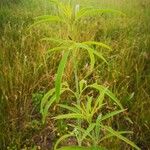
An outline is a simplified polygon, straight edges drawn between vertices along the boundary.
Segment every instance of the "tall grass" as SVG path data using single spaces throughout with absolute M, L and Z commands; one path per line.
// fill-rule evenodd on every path
M 49 59 L 45 59 L 45 53 L 49 47 L 53 47 L 53 43 L 42 42 L 40 38 L 51 35 L 55 36 L 58 31 L 57 26 L 51 25 L 47 25 L 39 26 L 28 33 L 27 29 L 33 22 L 33 17 L 45 14 L 54 14 L 48 1 L 47 2 L 30 0 L 31 1 L 23 1 L 16 3 L 12 2 L 8 4 L 1 3 L 0 18 L 0 86 L 0 149 L 5 149 L 8 145 L 12 150 L 14 146 L 16 149 L 20 149 L 26 145 L 28 146 L 28 140 L 30 140 L 29 148 L 33 144 L 40 144 L 44 147 L 40 142 L 35 142 L 34 138 L 36 134 L 48 127 L 43 127 L 34 131 L 31 124 L 35 119 L 40 120 L 38 111 L 34 108 L 36 107 L 32 100 L 32 94 L 42 91 L 46 91 L 54 86 L 54 73 L 57 69 L 58 61 L 61 56 L 57 54 L 51 55 Z M 130 138 L 142 149 L 147 149 L 150 147 L 149 143 L 150 121 L 149 115 L 150 95 L 150 88 L 149 84 L 150 80 L 150 64 L 149 59 L 150 55 L 149 50 L 150 33 L 149 29 L 150 9 L 150 4 L 148 0 L 142 1 L 131 1 L 127 0 L 123 1 L 116 0 L 100 1 L 73 1 L 81 4 L 81 6 L 96 5 L 96 7 L 105 8 L 114 8 L 120 10 L 126 14 L 126 17 L 119 17 L 113 18 L 103 15 L 103 17 L 95 18 L 96 22 L 89 26 L 85 21 L 80 27 L 83 33 L 79 33 L 79 40 L 84 41 L 88 39 L 100 41 L 107 43 L 112 47 L 113 51 L 103 51 L 105 57 L 108 58 L 109 65 L 107 68 L 105 64 L 97 62 L 98 68 L 97 66 L 96 71 L 86 78 L 91 82 L 96 81 L 109 87 L 121 101 L 122 105 L 128 108 L 127 116 L 125 121 L 118 117 L 115 117 L 116 121 L 111 123 L 116 128 L 132 130 L 134 133 Z M 112 139 L 109 144 L 108 142 L 103 143 L 111 149 L 123 149 L 129 149 L 129 147 L 119 142 Z M 73 79 L 71 75 L 72 66 L 66 66 L 68 67 L 65 78 L 70 79 L 69 83 L 73 83 Z M 82 68 L 82 73 L 79 74 L 80 78 L 84 77 L 86 73 L 88 64 Z M 81 62 L 81 66 L 87 63 L 87 59 L 86 55 L 82 55 L 84 62 Z M 66 30 L 64 27 L 61 32 L 61 36 L 66 36 Z M 52 120 L 47 120 L 47 126 L 51 126 Z M 45 133 L 41 134 L 44 138 Z M 91 17 L 87 18 L 92 21 Z M 51 130 L 55 130 L 53 126 Z M 88 28 L 85 29 L 85 24 Z M 131 120 L 128 119 L 129 116 Z

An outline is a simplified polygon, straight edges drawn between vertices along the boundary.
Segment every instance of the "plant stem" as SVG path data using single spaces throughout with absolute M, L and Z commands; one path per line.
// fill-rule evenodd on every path
M 77 105 L 80 106 L 80 97 L 79 84 L 78 73 L 77 75 L 78 62 L 76 58 L 77 56 L 77 50 L 74 51 L 73 61 L 74 69 L 75 81 L 76 91 Z M 78 140 L 79 138 L 78 142 L 78 145 L 81 146 L 82 142 L 80 139 L 81 139 L 81 134 L 80 131 L 78 136 L 79 136 Z M 79 118 L 77 121 L 78 126 L 81 127 L 81 121 Z

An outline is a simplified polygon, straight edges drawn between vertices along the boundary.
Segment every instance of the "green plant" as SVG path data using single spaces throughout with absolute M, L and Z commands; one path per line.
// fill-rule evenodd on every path
M 101 59 L 106 63 L 107 63 L 106 59 L 103 56 L 101 52 L 96 51 L 93 47 L 93 45 L 98 46 L 111 50 L 111 48 L 107 45 L 103 43 L 94 41 L 90 41 L 80 42 L 78 41 L 77 32 L 77 24 L 79 20 L 89 15 L 89 14 L 94 15 L 100 14 L 104 12 L 115 12 L 122 14 L 121 12 L 113 10 L 108 10 L 89 8 L 84 8 L 80 10 L 74 10 L 74 7 L 69 3 L 67 5 L 55 0 L 51 2 L 53 2 L 57 5 L 58 9 L 58 15 L 56 16 L 51 16 L 45 15 L 47 16 L 41 16 L 36 18 L 37 21 L 32 25 L 31 24 L 30 28 L 38 24 L 44 23 L 47 22 L 62 22 L 66 24 L 67 24 L 67 37 L 63 37 L 66 39 L 52 38 L 44 38 L 41 40 L 48 41 L 49 41 L 57 44 L 58 46 L 51 49 L 47 52 L 48 54 L 53 52 L 57 52 L 58 51 L 63 53 L 63 56 L 59 64 L 58 69 L 56 74 L 55 85 L 55 89 L 53 89 L 46 94 L 43 98 L 41 105 L 41 113 L 44 114 L 44 119 L 47 114 L 42 112 L 44 108 L 45 105 L 46 109 L 50 107 L 53 102 L 55 101 L 59 102 L 60 94 L 64 92 L 65 91 L 61 92 L 62 82 L 63 73 L 68 59 L 70 59 L 73 65 L 75 78 L 75 83 L 77 92 L 76 96 L 77 98 L 79 94 L 78 83 L 78 59 L 77 59 L 79 55 L 82 51 L 80 50 L 85 50 L 88 52 L 90 59 L 90 71 L 86 74 L 90 74 L 92 72 L 95 65 L 95 56 L 96 56 Z M 52 102 L 50 102 L 46 105 L 45 103 L 50 97 L 51 96 L 52 96 L 52 100 L 48 100 Z M 67 38 L 71 38 L 71 40 L 69 39 Z M 78 102 L 79 104 L 79 99 Z
M 69 146 L 67 147 L 63 147 L 56 150 L 107 150 L 105 148 L 95 147 L 85 147 L 73 146 Z
M 92 141 L 90 145 L 97 147 L 100 143 L 102 141 L 113 136 L 115 136 L 120 139 L 137 149 L 139 149 L 135 144 L 123 136 L 121 134 L 132 133 L 128 131 L 116 131 L 114 130 L 110 127 L 103 124 L 106 120 L 108 120 L 114 116 L 125 111 L 120 103 L 114 95 L 113 93 L 103 86 L 97 84 L 87 85 L 82 83 L 86 83 L 82 80 L 79 84 L 80 86 L 80 95 L 79 99 L 81 100 L 79 104 L 73 104 L 73 106 L 71 106 L 59 104 L 60 107 L 68 110 L 72 112 L 70 113 L 56 116 L 55 119 L 75 119 L 80 120 L 80 124 L 75 125 L 71 124 L 68 125 L 72 127 L 73 127 L 73 131 L 69 132 L 69 134 L 64 135 L 56 142 L 54 150 L 55 149 L 57 149 L 58 144 L 63 140 L 66 138 L 75 136 L 76 138 L 80 147 L 82 145 L 84 141 Z M 105 105 L 104 101 L 105 97 L 105 95 L 107 95 L 113 103 L 117 104 L 120 108 L 119 110 L 108 112 L 105 114 L 102 113 L 102 109 Z M 83 93 L 87 88 L 93 88 L 99 92 L 97 98 L 95 98 L 87 96 L 85 97 Z M 104 136 L 103 130 L 104 132 L 104 130 L 108 132 L 109 133 Z M 83 97 L 87 99 L 84 101 Z M 83 127 L 81 126 L 87 126 L 87 128 Z
M 50 41 L 57 44 L 59 46 L 52 48 L 47 52 L 50 53 L 58 51 L 62 52 L 63 55 L 58 67 L 55 82 L 55 88 L 46 93 L 41 102 L 41 106 L 40 110 L 42 115 L 42 122 L 45 123 L 46 116 L 48 115 L 48 111 L 50 107 L 54 102 L 59 103 L 60 95 L 66 91 L 68 91 L 72 93 L 76 99 L 76 103 L 73 107 L 68 105 L 59 105 L 60 107 L 65 108 L 73 112 L 69 114 L 59 115 L 54 119 L 72 119 L 72 118 L 76 119 L 76 125 L 70 125 L 75 129 L 73 134 L 69 134 L 62 136 L 56 143 L 55 150 L 60 141 L 71 136 L 76 136 L 79 146 L 81 146 L 83 141 L 89 136 L 92 140 L 92 145 L 98 146 L 100 141 L 110 137 L 115 136 L 129 144 L 135 148 L 139 149 L 135 144 L 120 134 L 129 133 L 129 132 L 122 131 L 118 132 L 112 129 L 111 127 L 103 125 L 102 121 L 114 116 L 124 111 L 125 111 L 120 103 L 110 91 L 106 88 L 95 83 L 91 85 L 85 86 L 85 89 L 83 89 L 84 85 L 84 79 L 79 82 L 78 73 L 78 64 L 79 62 L 78 57 L 82 50 L 86 50 L 90 58 L 90 72 L 87 73 L 87 75 L 92 72 L 95 66 L 96 61 L 95 56 L 96 56 L 106 63 L 108 63 L 101 52 L 96 51 L 93 45 L 98 46 L 111 50 L 109 46 L 103 43 L 94 41 L 86 41 L 82 42 L 78 41 L 77 29 L 77 25 L 81 19 L 87 16 L 91 16 L 104 13 L 105 12 L 116 12 L 122 14 L 124 14 L 120 12 L 115 10 L 106 9 L 102 10 L 102 9 L 87 8 L 79 9 L 72 7 L 71 3 L 64 4 L 56 0 L 50 1 L 54 3 L 58 6 L 58 15 L 54 16 L 42 16 L 35 18 L 38 20 L 31 27 L 35 26 L 35 25 L 47 22 L 55 22 L 64 23 L 67 28 L 67 36 L 62 39 L 58 38 L 43 38 L 42 40 L 46 41 Z M 71 89 L 70 89 L 68 85 L 63 86 L 62 81 L 63 75 L 68 59 L 70 60 L 73 65 L 74 74 L 75 82 L 75 92 Z M 109 96 L 112 101 L 118 105 L 121 109 L 105 114 L 104 116 L 99 112 L 103 104 L 105 94 Z M 84 95 L 83 91 L 88 88 L 92 88 L 99 91 L 99 95 L 95 101 L 93 97 L 89 97 Z M 101 130 L 105 130 L 109 132 L 109 134 L 103 137 L 99 141 L 99 135 Z M 86 123 L 89 125 L 86 129 L 82 128 L 82 124 Z M 87 99 L 87 102 L 82 102 L 82 95 L 83 93 L 83 99 Z M 96 116 L 95 121 L 93 118 Z

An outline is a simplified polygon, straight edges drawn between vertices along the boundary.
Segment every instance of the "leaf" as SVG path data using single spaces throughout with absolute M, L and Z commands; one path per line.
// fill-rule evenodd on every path
M 82 43 L 89 45 L 87 44 L 91 45 L 95 45 L 100 46 L 107 49 L 112 50 L 109 46 L 103 43 L 94 41 L 87 41 Z
M 120 113 L 125 111 L 127 109 L 122 109 L 124 110 L 114 111 L 110 113 L 105 114 L 107 115 L 101 117 L 100 121 L 102 121 L 114 116 Z
M 94 104 L 94 106 L 92 110 L 92 115 L 93 115 L 105 104 L 103 104 L 105 93 L 105 92 L 107 88 L 106 89 L 101 91 L 100 93 L 100 97 L 99 95 Z
M 73 119 L 71 118 L 79 119 L 83 119 L 85 117 L 81 114 L 77 113 L 69 113 L 71 114 L 67 114 L 59 115 L 55 117 L 52 117 L 57 120 L 60 119 Z
M 58 46 L 60 47 L 56 47 L 48 50 L 47 53 L 49 53 L 57 51 L 62 51 L 66 49 L 66 46 Z
M 95 63 L 95 58 L 93 52 L 87 49 L 88 52 L 90 57 L 91 62 L 90 63 L 90 71 L 93 71 Z
M 85 85 L 86 87 L 87 82 L 83 79 L 79 82 L 80 94 L 84 88 Z
M 91 72 L 93 70 L 95 63 L 95 58 L 93 53 L 93 49 L 91 48 L 87 45 L 83 43 L 76 43 L 75 46 L 77 48 L 81 48 L 87 50 L 90 57 L 90 66 Z
M 87 147 L 73 146 L 66 146 L 62 147 L 56 150 L 107 150 L 105 148 L 97 147 Z
M 84 8 L 79 11 L 78 12 L 76 16 L 76 21 L 77 21 L 83 17 L 92 16 L 98 16 L 99 14 L 106 13 L 114 13 L 122 15 L 126 15 L 120 11 L 111 9 L 102 9 L 88 8 Z
M 104 57 L 103 57 L 101 53 L 94 50 L 93 49 L 93 53 L 101 59 L 107 64 L 108 64 L 108 63 Z
M 106 96 L 107 94 L 111 99 L 112 100 L 122 109 L 123 109 L 123 107 L 119 101 L 112 92 L 105 87 L 101 85 L 99 85 L 96 83 L 93 84 L 88 86 L 89 87 L 94 88 L 100 91 L 101 92 L 104 90 L 106 90 L 105 94 L 106 92 Z
M 44 125 L 46 118 L 47 114 L 48 116 L 48 111 L 50 107 L 56 99 L 56 96 L 54 94 L 46 104 L 43 110 L 42 115 L 42 122 Z
M 51 95 L 52 97 L 52 95 L 55 91 L 54 87 L 53 89 L 52 89 L 45 94 L 41 101 L 40 108 L 40 112 L 43 113 L 43 108 L 45 104 L 48 100 L 50 97 Z
M 89 97 L 88 95 L 87 100 L 87 106 L 86 104 L 87 108 L 87 112 L 89 112 L 89 114 L 92 110 L 92 98 L 94 97 Z
M 77 48 L 81 48 L 87 50 L 89 54 L 91 62 L 90 61 L 91 70 L 93 70 L 95 63 L 95 59 L 94 54 L 104 61 L 104 62 L 108 63 L 107 62 L 103 56 L 102 55 L 102 54 L 96 51 L 87 45 L 83 43 L 76 43 L 75 46 Z
M 104 140 L 112 137 L 115 136 L 114 134 L 110 133 L 108 134 L 99 140 L 99 142 L 103 141 Z M 130 131 L 118 131 L 119 134 L 132 134 L 134 132 Z
M 96 139 L 96 141 L 98 141 L 100 137 L 100 133 L 101 129 L 100 124 L 100 120 L 102 116 L 102 114 L 99 114 L 96 120 L 95 133 L 94 137 L 95 135 L 94 139 Z
M 133 147 L 138 150 L 141 150 L 137 145 L 125 137 L 123 136 L 118 132 L 114 130 L 110 127 L 106 126 L 104 126 L 100 124 L 101 127 L 106 130 L 112 134 L 125 142 Z
M 33 24 L 29 26 L 28 30 L 29 30 L 35 26 L 43 23 L 52 22 L 60 22 L 67 23 L 63 21 L 65 20 L 63 20 L 58 16 L 51 16 L 47 15 L 45 16 L 40 16 L 35 18 L 36 20 L 34 24 L 33 22 Z
M 67 63 L 67 59 L 69 55 L 70 51 L 71 50 L 66 50 L 68 51 L 65 51 L 63 56 L 60 62 L 58 67 L 56 79 L 55 84 L 55 90 L 57 103 L 59 101 L 60 93 L 62 84 L 61 86 L 61 84 L 62 78 L 66 63 Z
M 95 125 L 95 123 L 91 123 L 88 128 L 87 128 L 83 134 L 81 141 L 85 139 L 89 134 L 90 136 L 90 132 L 94 129 Z
M 58 106 L 59 106 L 66 109 L 71 111 L 75 113 L 80 113 L 80 112 L 77 108 L 66 105 L 58 104 Z
M 57 38 L 53 38 L 45 37 L 47 38 L 42 38 L 42 41 L 49 41 L 59 44 L 64 44 L 62 45 L 69 44 L 75 43 L 75 42 L 71 40 L 66 40 Z
M 65 135 L 64 135 L 58 139 L 54 147 L 54 150 L 58 150 L 57 147 L 58 146 L 60 142 L 69 137 L 72 137 L 76 135 L 71 134 L 67 134 Z
M 63 147 L 56 150 L 88 150 L 88 149 L 84 147 L 74 146 L 65 146 L 67 147 Z
M 57 0 L 49 0 L 52 2 L 56 4 L 58 8 L 59 12 L 60 10 L 60 15 L 64 16 L 63 15 L 65 16 L 63 17 L 69 18 L 66 20 L 71 19 L 72 13 L 73 12 L 72 7 L 68 4 L 64 4 L 61 2 Z
M 53 95 L 51 94 L 53 91 L 53 89 L 49 91 L 51 92 L 47 93 L 50 95 L 47 95 L 51 98 L 45 99 L 43 100 L 45 100 L 44 103 L 41 104 L 42 108 L 41 112 L 42 116 L 42 122 L 44 125 L 46 117 L 48 115 L 48 111 L 51 106 L 56 100 L 56 95 L 55 94 L 51 97 L 49 96 Z M 68 90 L 68 88 L 64 88 L 61 90 L 61 95 L 64 91 Z

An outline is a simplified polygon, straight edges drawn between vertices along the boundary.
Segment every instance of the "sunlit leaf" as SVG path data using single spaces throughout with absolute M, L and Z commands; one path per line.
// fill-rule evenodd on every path
M 112 50 L 109 46 L 103 43 L 94 41 L 87 41 L 82 43 L 90 45 L 96 45 L 107 49 Z
M 110 14 L 115 13 L 115 14 L 124 15 L 122 16 L 126 15 L 120 11 L 111 9 L 102 9 L 88 8 L 84 8 L 79 11 L 78 12 L 76 16 L 76 21 L 77 21 L 83 17 L 92 16 L 98 16 L 99 14 L 106 13 L 112 13 Z
M 74 119 L 72 118 L 79 119 L 83 119 L 85 117 L 81 114 L 77 113 L 69 113 L 71 114 L 67 114 L 59 115 L 53 118 L 57 120 L 60 119 Z
M 76 107 L 72 107 L 67 105 L 58 104 L 59 107 L 64 108 L 71 111 L 75 113 L 80 113 L 80 112 Z
M 68 51 L 65 51 L 60 62 L 58 67 L 56 79 L 55 84 L 55 88 L 57 103 L 59 101 L 60 93 L 62 85 L 61 83 L 63 74 L 67 61 L 70 51 L 71 50 L 66 50 Z
M 38 25 L 43 23 L 54 22 L 60 22 L 67 23 L 63 21 L 65 20 L 62 19 L 58 16 L 40 16 L 35 18 L 35 22 L 33 24 L 29 26 L 28 30 L 29 30 L 34 27 Z
M 65 146 L 67 147 L 63 147 L 56 150 L 107 150 L 105 148 L 97 147 L 86 147 L 72 146 Z

